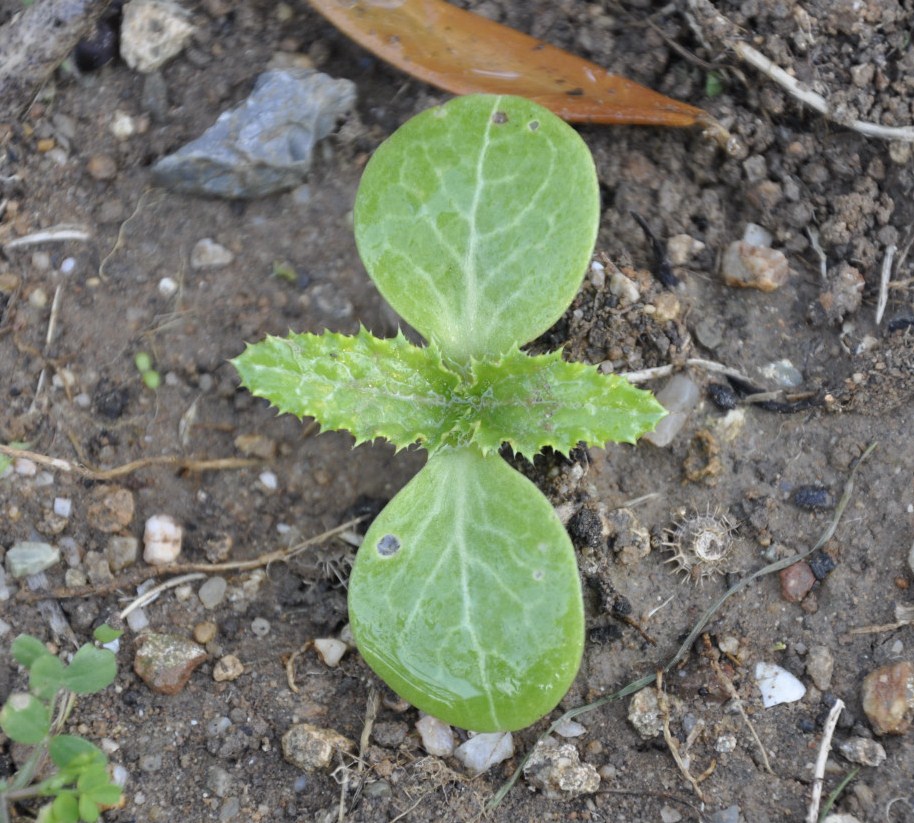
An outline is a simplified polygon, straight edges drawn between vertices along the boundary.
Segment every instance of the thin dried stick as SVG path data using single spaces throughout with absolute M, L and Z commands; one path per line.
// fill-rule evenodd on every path
M 150 589 L 137 597 L 126 607 L 119 614 L 120 619 L 125 619 L 131 612 L 148 604 L 157 598 L 159 594 L 168 589 L 176 587 L 190 581 L 207 577 L 202 573 L 192 573 L 168 580 Z
M 697 15 L 713 23 L 714 33 L 725 47 L 731 49 L 742 60 L 755 68 L 779 85 L 793 97 L 821 114 L 831 121 L 869 137 L 897 141 L 914 142 L 914 126 L 892 127 L 855 119 L 849 121 L 839 118 L 825 97 L 807 87 L 759 51 L 735 35 L 736 28 L 732 22 L 714 8 L 708 0 L 690 0 L 690 6 Z
M 662 717 L 664 738 L 672 756 L 683 777 L 688 781 L 699 800 L 704 804 L 705 798 L 700 788 L 698 780 L 692 776 L 679 751 L 678 742 L 673 737 L 670 731 L 670 716 L 669 707 L 663 687 L 663 669 L 657 671 L 656 678 L 656 689 L 658 702 Z
M 710 372 L 723 374 L 748 383 L 752 382 L 751 378 L 739 371 L 723 364 L 701 358 L 687 358 L 683 365 L 700 368 Z M 673 364 L 636 371 L 619 373 L 624 377 L 631 383 L 640 383 L 672 375 L 680 366 Z
M 47 598 L 64 599 L 92 596 L 100 596 L 123 589 L 130 589 L 150 578 L 167 575 L 181 575 L 195 573 L 209 574 L 230 571 L 247 571 L 270 565 L 277 562 L 284 562 L 313 545 L 324 541 L 350 528 L 363 520 L 364 515 L 347 521 L 334 528 L 307 539 L 289 548 L 271 551 L 250 560 L 219 563 L 177 563 L 140 569 L 131 574 L 113 580 L 103 585 L 90 585 L 75 587 L 61 587 L 40 592 L 28 592 L 21 590 L 17 595 L 18 599 L 27 602 Z
M 76 241 L 87 242 L 91 240 L 91 235 L 89 231 L 80 226 L 62 224 L 57 226 L 25 235 L 7 242 L 3 245 L 4 251 L 8 251 L 48 242 Z
M 880 283 L 875 321 L 877 326 L 881 323 L 888 300 L 889 285 L 891 280 L 892 270 L 892 265 L 897 248 L 894 244 L 890 244 L 886 249 L 886 251 L 881 270 Z
M 97 470 L 72 461 L 47 456 L 37 452 L 13 447 L 0 444 L 0 454 L 15 458 L 23 457 L 54 470 L 74 473 L 92 480 L 101 481 L 114 479 L 150 466 L 165 465 L 198 472 L 240 469 L 258 466 L 263 464 L 262 460 L 250 458 L 187 458 L 175 455 L 157 456 L 139 459 L 107 470 Z
M 766 750 L 745 710 L 742 699 L 734 685 L 721 667 L 716 653 L 711 644 L 709 636 L 706 632 L 702 637 L 705 648 L 705 655 L 714 671 L 716 676 L 734 702 L 760 752 L 765 770 L 770 774 L 774 774 L 769 761 Z
M 830 750 L 832 737 L 840 714 L 844 707 L 844 703 L 838 698 L 830 711 L 824 728 L 823 735 L 815 767 L 812 794 L 806 819 L 806 823 L 817 823 L 819 809 L 823 787 L 826 762 Z

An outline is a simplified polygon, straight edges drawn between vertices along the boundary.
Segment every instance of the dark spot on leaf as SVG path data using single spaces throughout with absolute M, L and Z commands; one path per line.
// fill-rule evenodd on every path
M 391 534 L 386 534 L 377 542 L 377 550 L 380 556 L 384 557 L 388 557 L 392 556 L 398 552 L 400 548 L 400 542 L 398 538 Z
M 500 111 L 496 111 L 492 116 L 492 122 L 495 124 L 502 124 L 507 123 L 509 119 L 507 113 Z
M 539 129 L 540 124 L 538 120 L 534 120 L 529 123 L 528 122 L 528 127 L 531 131 L 535 131 Z

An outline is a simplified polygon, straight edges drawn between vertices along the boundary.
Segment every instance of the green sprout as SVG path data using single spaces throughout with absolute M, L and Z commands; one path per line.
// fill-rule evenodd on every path
M 598 182 L 590 152 L 575 131 L 547 110 L 519 97 L 478 95 L 459 98 L 418 115 L 395 132 L 375 153 L 362 176 L 354 211 L 356 243 L 368 273 L 390 305 L 425 338 L 426 346 L 414 346 L 403 335 L 381 340 L 362 328 L 355 336 L 296 334 L 252 344 L 233 362 L 247 388 L 284 412 L 316 418 L 324 429 L 351 431 L 357 443 L 385 437 L 399 449 L 416 444 L 430 452 L 427 464 L 375 519 L 359 549 L 348 588 L 351 629 L 362 656 L 389 686 L 420 709 L 456 726 L 483 732 L 526 727 L 553 709 L 566 693 L 580 666 L 584 636 L 582 596 L 572 542 L 545 496 L 499 456 L 503 444 L 531 458 L 546 446 L 566 454 L 579 443 L 634 442 L 666 414 L 651 394 L 585 364 L 564 362 L 559 352 L 532 357 L 519 349 L 555 324 L 576 294 L 590 261 L 599 222 Z
M 134 360 L 135 365 L 140 374 L 144 384 L 151 390 L 154 391 L 161 385 L 161 374 L 153 368 L 153 363 L 152 358 L 146 351 L 140 351 L 135 355 Z
M 28 691 L 11 693 L 0 711 L 0 728 L 11 741 L 32 747 L 31 753 L 19 770 L 9 777 L 0 778 L 0 823 L 9 823 L 12 804 L 36 798 L 53 798 L 38 812 L 37 823 L 93 823 L 98 820 L 103 807 L 115 805 L 121 800 L 121 789 L 109 778 L 107 757 L 98 747 L 81 737 L 60 733 L 73 709 L 76 695 L 100 692 L 114 681 L 116 674 L 115 656 L 111 651 L 86 644 L 77 651 L 68 665 L 50 652 L 41 641 L 28 635 L 19 635 L 11 646 L 12 657 L 29 671 Z M 106 625 L 95 630 L 98 642 L 109 642 L 120 634 Z

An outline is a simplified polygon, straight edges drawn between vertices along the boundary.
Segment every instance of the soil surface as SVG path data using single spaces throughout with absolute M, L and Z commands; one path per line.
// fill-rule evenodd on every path
M 645 741 L 628 721 L 629 697 L 577 717 L 586 731 L 569 741 L 602 778 L 597 794 L 547 798 L 521 780 L 486 820 L 792 821 L 805 819 L 824 718 L 837 697 L 845 702 L 835 740 L 875 736 L 861 705 L 861 681 L 874 668 L 914 657 L 911 626 L 852 634 L 853 629 L 894 623 L 896 605 L 912 604 L 909 552 L 914 538 L 914 329 L 912 325 L 914 178 L 911 144 L 871 139 L 808 110 L 724 48 L 684 0 L 668 4 L 527 0 L 487 0 L 462 5 L 582 55 L 620 74 L 711 111 L 739 142 L 731 155 L 697 131 L 588 126 L 579 130 L 594 153 L 604 198 L 598 250 L 605 269 L 592 271 L 570 311 L 538 345 L 623 372 L 671 364 L 701 387 L 701 398 L 670 445 L 595 449 L 571 462 L 545 457 L 521 466 L 559 506 L 579 551 L 591 630 L 580 674 L 560 709 L 570 709 L 612 693 L 670 659 L 697 619 L 732 583 L 772 561 L 811 548 L 832 520 L 852 464 L 873 441 L 880 445 L 858 471 L 852 500 L 814 567 L 820 578 L 800 602 L 785 600 L 777 574 L 759 579 L 724 603 L 707 627 L 708 639 L 767 753 L 771 772 L 700 639 L 667 678 L 672 730 L 704 795 L 702 802 L 679 772 L 662 735 Z M 184 525 L 183 562 L 250 560 L 376 511 L 422 466 L 423 454 L 364 445 L 275 414 L 242 390 L 228 361 L 249 341 L 292 330 L 393 333 L 398 322 L 365 275 L 352 240 L 351 210 L 360 172 L 375 147 L 403 121 L 446 96 L 378 62 L 325 23 L 304 2 L 188 2 L 196 32 L 187 48 L 151 81 L 118 61 L 86 75 L 58 72 L 21 122 L 3 127 L 0 242 L 62 224 L 82 226 L 89 240 L 41 243 L 5 250 L 0 266 L 0 440 L 102 471 L 144 458 L 251 459 L 255 466 L 145 465 L 110 479 L 21 464 L 0 478 L 0 555 L 20 540 L 42 540 L 62 548 L 64 560 L 46 572 L 48 587 L 94 585 L 94 595 L 59 599 L 67 628 L 51 630 L 48 606 L 26 600 L 15 580 L 1 605 L 0 698 L 25 682 L 8 657 L 9 642 L 23 631 L 71 651 L 134 597 L 143 560 L 111 573 L 103 561 L 112 533 L 141 537 L 147 517 L 167 513 Z M 127 773 L 125 806 L 105 814 L 109 821 L 474 820 L 550 722 L 514 734 L 515 757 L 472 779 L 454 759 L 427 757 L 414 727 L 419 714 L 387 694 L 354 650 L 329 669 L 305 643 L 339 635 L 346 623 L 345 579 L 361 524 L 261 570 L 222 572 L 228 590 L 210 609 L 199 598 L 200 579 L 167 591 L 143 610 L 152 629 L 190 639 L 207 620 L 217 625 L 204 662 L 176 696 L 157 695 L 133 672 L 137 633 L 122 638 L 116 686 L 77 703 L 72 728 L 104 746 Z M 244 203 L 190 198 L 150 187 L 149 167 L 241 101 L 278 51 L 302 54 L 323 72 L 356 82 L 358 109 L 318 148 L 307 188 Z M 721 1 L 717 5 L 744 37 L 796 78 L 830 97 L 842 122 L 857 119 L 901 127 L 914 122 L 914 5 L 908 0 Z M 914 734 L 884 735 L 885 763 L 860 769 L 834 806 L 862 821 L 914 821 Z M 727 287 L 718 271 L 724 252 L 750 221 L 765 226 L 790 265 L 788 281 L 772 292 Z M 294 723 L 309 722 L 359 742 L 374 693 L 383 695 L 360 765 L 350 757 L 304 773 L 283 758 L 281 738 Z M 681 574 L 675 561 L 685 519 L 715 515 L 729 545 L 720 564 Z M 764 709 L 753 676 L 759 661 L 782 665 L 808 687 L 802 700 Z M 235 256 L 219 269 L 193 269 L 189 253 L 202 238 L 212 238 Z M 656 257 L 634 210 L 660 241 L 675 253 L 672 289 L 658 282 Z M 874 323 L 883 258 L 897 245 L 885 319 Z M 750 378 L 736 387 L 687 359 L 714 360 Z M 135 511 L 112 513 L 99 502 L 113 486 L 127 490 Z M 854 766 L 834 751 L 826 772 L 826 796 Z M 162 384 L 150 390 L 134 363 L 137 352 L 148 352 Z M 241 677 L 216 681 L 217 662 L 229 654 L 242 662 Z M 779 389 L 784 377 L 796 385 L 762 403 L 745 402 L 747 392 Z M 126 114 L 136 133 L 118 140 L 110 127 Z M 18 756 L 7 741 L 0 752 L 0 771 Z M 619 292 L 616 265 L 636 288 Z

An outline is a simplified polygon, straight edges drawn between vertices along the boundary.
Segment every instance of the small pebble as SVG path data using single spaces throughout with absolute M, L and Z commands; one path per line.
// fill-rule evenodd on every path
M 166 298 L 172 297 L 178 291 L 178 283 L 172 278 L 167 276 L 160 279 L 157 288 L 160 295 Z
M 314 647 L 324 664 L 332 668 L 338 666 L 340 661 L 347 650 L 347 646 L 343 641 L 333 638 L 318 638 L 313 641 Z
M 761 366 L 758 370 L 761 377 L 776 388 L 789 389 L 798 387 L 805 381 L 802 374 L 789 359 L 781 359 Z
M 785 669 L 777 665 L 764 662 L 757 662 L 755 670 L 755 680 L 761 692 L 763 705 L 766 709 L 784 703 L 798 702 L 806 694 L 806 687 L 792 674 Z
M 214 765 L 207 770 L 206 787 L 216 795 L 221 798 L 225 797 L 228 793 L 232 784 L 232 778 L 229 772 L 222 768 Z
M 198 643 L 204 646 L 212 641 L 216 636 L 218 629 L 217 625 L 211 621 L 204 621 L 195 625 L 193 632 L 194 640 Z
M 144 608 L 136 608 L 127 615 L 126 621 L 132 632 L 139 633 L 149 626 L 149 620 Z
M 627 717 L 629 721 L 643 740 L 650 740 L 660 735 L 663 728 L 662 717 L 656 691 L 651 688 L 645 688 L 635 693 L 630 700 Z
M 683 820 L 681 813 L 676 809 L 670 806 L 663 806 L 660 810 L 660 815 L 661 823 L 679 823 Z
M 237 656 L 233 655 L 226 655 L 218 660 L 215 665 L 213 671 L 213 679 L 217 682 L 235 681 L 244 673 L 244 666 Z
M 28 300 L 29 304 L 34 308 L 39 309 L 43 309 L 47 306 L 48 300 L 47 293 L 40 287 L 38 287 L 29 293 Z
M 116 177 L 118 171 L 116 161 L 110 155 L 104 154 L 98 154 L 89 158 L 86 168 L 90 176 L 96 180 L 101 181 L 110 181 Z
M 206 652 L 197 644 L 179 637 L 158 633 L 150 632 L 139 636 L 137 640 L 137 649 L 134 661 L 134 670 L 149 687 L 153 691 L 161 694 L 172 695 L 179 693 L 187 683 L 193 671 L 207 659 Z
M 801 561 L 782 570 L 779 574 L 782 597 L 789 602 L 799 603 L 807 595 L 817 581 L 808 563 Z
M 68 498 L 55 497 L 53 504 L 53 511 L 55 515 L 65 518 L 69 518 L 72 510 L 72 501 Z
M 180 525 L 171 516 L 164 514 L 151 516 L 146 522 L 144 533 L 144 560 L 151 565 L 164 565 L 174 562 L 180 554 L 183 531 Z
M 197 242 L 191 252 L 190 264 L 193 269 L 215 269 L 224 267 L 234 262 L 234 253 L 210 238 L 204 238 Z
M 13 462 L 13 466 L 15 473 L 23 477 L 33 477 L 37 475 L 38 469 L 37 464 L 33 461 L 27 458 L 20 457 L 15 459 Z
M 198 592 L 198 596 L 205 609 L 214 609 L 222 603 L 226 594 L 227 588 L 227 582 L 222 576 L 212 576 L 203 583 Z
M 564 738 L 575 738 L 584 735 L 587 731 L 586 727 L 577 721 L 564 719 L 560 721 L 554 729 L 554 733 Z
M 850 762 L 870 767 L 878 767 L 885 761 L 887 756 L 884 747 L 876 741 L 867 738 L 856 736 L 836 743 L 835 747 Z
M 806 661 L 806 673 L 820 691 L 825 692 L 830 689 L 834 665 L 834 657 L 827 646 L 818 645 L 810 648 Z
M 742 820 L 741 811 L 739 805 L 731 805 L 731 806 L 713 813 L 707 817 L 708 823 L 738 823 Z
M 267 637 L 271 630 L 271 625 L 269 621 L 262 617 L 258 617 L 253 620 L 251 624 L 251 630 L 254 635 L 259 638 Z
M 880 667 L 866 676 L 862 684 L 861 701 L 870 724 L 876 734 L 903 734 L 909 729 L 914 719 L 914 663 L 906 661 Z
M 737 742 L 735 735 L 727 734 L 717 738 L 714 745 L 715 751 L 722 754 L 733 752 L 736 748 Z
M 171 0 L 135 0 L 124 5 L 120 34 L 121 38 L 120 51 L 122 57 L 130 68 L 145 74 L 154 71 L 181 52 L 194 30 L 187 11 Z
M 305 771 L 311 771 L 328 768 L 334 762 L 338 751 L 351 753 L 355 751 L 355 745 L 349 740 L 335 731 L 314 726 L 310 724 L 298 724 L 291 727 L 282 737 L 282 748 L 284 758 L 293 765 Z
M 67 257 L 62 260 L 59 269 L 62 275 L 69 276 L 76 270 L 77 262 L 74 257 Z
M 47 543 L 34 541 L 16 541 L 6 554 L 6 567 L 12 577 L 17 579 L 39 573 L 57 564 L 61 558 L 61 554 L 58 548 Z
M 423 747 L 430 756 L 447 757 L 453 754 L 455 746 L 453 730 L 449 725 L 429 715 L 425 715 L 416 722 L 416 728 L 420 735 Z
M 705 247 L 704 243 L 686 234 L 678 234 L 670 237 L 667 241 L 667 255 L 672 266 L 684 266 L 696 255 L 701 253 Z
M 710 383 L 707 387 L 706 391 L 713 404 L 721 411 L 729 411 L 735 409 L 738 404 L 738 399 L 734 391 L 729 385 L 720 383 Z
M 109 566 L 113 572 L 117 572 L 136 564 L 139 552 L 139 540 L 131 535 L 126 536 L 114 535 L 108 541 L 105 551 Z
M 84 561 L 88 574 L 90 582 L 96 587 L 105 585 L 113 579 L 112 573 L 106 557 L 102 552 L 90 551 L 85 554 Z
M 744 241 L 734 241 L 725 251 L 721 266 L 721 270 L 725 283 L 730 287 L 753 288 L 766 292 L 774 291 L 784 285 L 789 275 L 789 264 L 784 254 L 776 250 L 752 245 Z
M 278 487 L 278 479 L 275 473 L 271 471 L 264 471 L 259 476 L 259 480 L 263 487 L 270 491 L 275 491 Z
M 772 233 L 757 223 L 748 222 L 744 230 L 742 240 L 752 246 L 766 248 L 771 246 L 773 239 Z
M 457 747 L 454 754 L 458 761 L 473 775 L 479 775 L 514 755 L 513 735 L 509 732 L 479 733 Z
M 523 770 L 524 778 L 531 787 L 542 792 L 546 798 L 558 800 L 596 792 L 599 788 L 601 778 L 595 767 L 590 764 L 581 763 L 577 749 L 573 744 L 568 743 L 557 745 L 553 739 L 547 738 L 538 742 L 524 766 Z
M 127 140 L 137 132 L 137 127 L 133 117 L 123 111 L 115 110 L 109 129 L 112 134 L 117 140 L 122 141 Z
M 670 444 L 684 425 L 690 413 L 698 401 L 699 397 L 699 388 L 689 377 L 680 374 L 673 376 L 667 384 L 657 393 L 656 398 L 667 410 L 669 414 L 659 422 L 654 430 L 644 435 L 643 439 L 659 447 L 664 447 Z
M 817 485 L 802 485 L 794 488 L 791 494 L 791 502 L 798 507 L 811 511 L 833 509 L 835 506 L 835 500 L 831 493 L 827 488 Z
M 92 528 L 107 533 L 115 533 L 124 530 L 133 520 L 135 507 L 134 496 L 128 489 L 118 486 L 99 486 L 92 491 L 86 513 L 87 524 Z
M 822 549 L 819 549 L 810 556 L 807 561 L 811 569 L 817 580 L 821 581 L 827 578 L 830 573 L 837 567 L 837 563 L 833 557 Z

